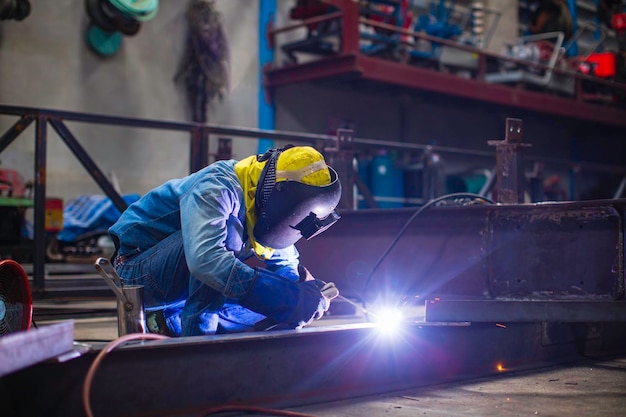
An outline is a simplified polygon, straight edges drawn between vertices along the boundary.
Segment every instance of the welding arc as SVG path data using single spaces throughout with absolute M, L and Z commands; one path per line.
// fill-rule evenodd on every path
M 364 286 L 363 295 L 363 305 L 366 306 L 368 288 L 376 271 L 397 243 L 408 227 L 414 220 L 419 215 L 427 209 L 445 200 L 457 199 L 467 199 L 482 200 L 489 204 L 495 204 L 495 202 L 479 194 L 463 192 L 448 194 L 432 199 L 422 206 L 408 219 L 382 255 L 374 265 L 367 278 Z M 365 307 L 363 309 L 367 316 L 368 313 Z

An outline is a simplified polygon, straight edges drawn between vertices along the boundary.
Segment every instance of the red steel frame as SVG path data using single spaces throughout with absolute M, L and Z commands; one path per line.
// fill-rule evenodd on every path
M 583 81 L 621 91 L 626 95 L 626 85 L 559 69 L 551 69 L 556 74 L 565 74 L 576 79 L 576 91 L 574 97 L 566 97 L 502 85 L 484 82 L 488 60 L 495 60 L 516 62 L 526 66 L 547 69 L 542 65 L 506 57 L 452 41 L 419 33 L 359 17 L 359 3 L 343 0 L 325 0 L 340 11 L 304 20 L 298 23 L 280 28 L 268 28 L 267 34 L 270 46 L 276 47 L 276 36 L 314 23 L 341 19 L 340 43 L 338 54 L 301 64 L 267 67 L 264 71 L 264 86 L 269 91 L 281 86 L 326 78 L 349 75 L 366 81 L 381 82 L 454 96 L 467 98 L 551 114 L 619 126 L 626 126 L 626 109 L 598 105 L 583 101 L 584 96 L 582 86 Z M 468 79 L 434 70 L 369 56 L 361 53 L 359 46 L 359 23 L 403 35 L 434 42 L 479 55 L 479 70 L 476 78 Z

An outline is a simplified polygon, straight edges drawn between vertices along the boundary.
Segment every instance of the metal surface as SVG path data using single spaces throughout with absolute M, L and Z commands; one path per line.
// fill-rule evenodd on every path
M 624 349 L 624 324 L 595 326 L 596 340 L 602 340 L 602 346 L 588 338 L 589 326 L 571 324 L 549 329 L 539 324 L 514 324 L 504 328 L 493 325 L 453 326 L 406 325 L 394 337 L 371 325 L 358 325 L 246 334 L 242 335 L 183 338 L 132 345 L 111 352 L 96 374 L 91 393 L 91 404 L 95 414 L 101 416 L 162 415 L 198 415 L 209 406 L 234 403 L 283 407 L 358 397 L 500 373 L 502 368 L 512 371 L 535 368 L 542 365 L 569 362 L 585 355 Z M 89 366 L 94 359 L 95 352 L 65 363 L 47 362 L 0 379 L 0 399 L 4 406 L 3 411 L 14 417 L 45 415 L 49 417 L 83 415 L 80 401 L 82 382 Z M 120 385 L 120 377 L 127 380 Z
M 115 294 L 117 299 L 118 335 L 121 336 L 133 333 L 147 333 L 146 321 L 144 305 L 144 287 L 140 285 L 125 285 L 115 270 L 105 258 L 98 258 L 94 265 L 107 284 Z M 107 269 L 111 271 L 111 276 L 107 271 Z
M 622 301 L 605 302 L 597 301 L 553 300 L 549 301 L 491 300 L 487 301 L 465 300 L 428 300 L 425 304 L 425 321 L 450 322 L 459 321 L 503 323 L 559 321 L 563 323 L 574 322 L 621 322 L 626 323 L 626 302 Z
M 345 296 L 363 299 L 383 295 L 395 302 L 405 299 L 421 303 L 428 299 L 494 299 L 506 297 L 516 299 L 564 299 L 575 296 L 590 300 L 597 296 L 610 301 L 624 296 L 624 225 L 622 221 L 626 207 L 626 199 L 617 200 L 513 205 L 480 205 L 429 208 L 415 218 L 373 276 L 368 288 L 366 283 L 373 267 L 415 210 L 407 209 L 365 210 L 341 212 L 342 218 L 337 224 L 314 239 L 298 242 L 302 263 L 319 279 L 335 282 Z
M 47 326 L 40 329 L 36 329 L 18 332 L 0 337 L 0 356 L 2 359 L 0 362 L 0 377 L 4 376 L 33 365 L 37 363 L 73 350 L 73 321 L 66 321 L 64 322 Z
M 495 199 L 498 203 L 509 204 L 523 203 L 526 188 L 525 183 L 526 180 L 524 168 L 523 153 L 524 148 L 531 145 L 522 143 L 523 131 L 523 122 L 519 119 L 506 118 L 505 139 L 501 141 L 488 141 L 488 144 L 496 147 L 496 186 L 493 192 Z
M 118 328 L 118 336 L 134 333 L 147 333 L 146 320 L 144 309 L 144 287 L 136 285 L 128 285 L 121 288 L 127 302 L 118 299 L 117 304 Z

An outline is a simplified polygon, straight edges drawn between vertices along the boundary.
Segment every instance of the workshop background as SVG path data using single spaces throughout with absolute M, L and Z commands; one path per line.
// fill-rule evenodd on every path
M 571 25 L 536 29 L 533 18 L 542 1 L 476 0 L 0 0 L 0 243 L 0 413 L 17 417 L 86 415 L 91 403 L 99 415 L 209 415 L 263 405 L 309 412 L 319 416 L 509 415 L 622 416 L 626 403 L 626 276 L 625 271 L 626 157 L 626 8 L 621 0 L 553 0 L 571 16 Z M 163 336 L 146 333 L 139 287 L 119 288 L 109 268 L 113 247 L 106 230 L 126 206 L 157 185 L 223 158 L 239 159 L 288 142 L 315 144 L 337 170 L 343 185 L 339 222 L 314 239 L 297 242 L 301 262 L 318 278 L 334 282 L 341 292 L 326 315 L 306 328 L 156 340 Z M 389 305 L 406 316 L 383 314 Z
M 263 46 L 265 30 L 260 21 L 260 10 L 269 8 L 277 27 L 290 23 L 289 13 L 294 1 L 217 0 L 214 5 L 221 14 L 230 52 L 228 92 L 222 100 L 214 100 L 209 106 L 208 121 L 214 124 L 326 134 L 339 126 L 350 126 L 359 137 L 483 151 L 491 151 L 486 141 L 503 139 L 505 118 L 510 117 L 524 119 L 524 141 L 532 145 L 527 155 L 567 160 L 621 165 L 625 154 L 622 127 L 553 115 L 389 85 L 368 85 L 347 82 L 295 83 L 283 86 L 268 96 L 262 85 Z M 86 40 L 89 18 L 82 0 L 32 3 L 29 15 L 24 20 L 6 19 L 0 25 L 0 101 L 5 104 L 172 121 L 190 120 L 184 89 L 174 78 L 183 55 L 188 23 L 185 16 L 185 1 L 160 1 L 158 13 L 143 24 L 134 36 L 124 36 L 118 51 L 106 57 L 96 53 Z M 89 154 L 95 155 L 102 170 L 116 179 L 123 193 L 143 193 L 166 179 L 188 173 L 187 133 L 74 124 L 74 132 Z M 47 173 L 47 195 L 67 200 L 81 194 L 100 193 L 98 187 L 64 145 L 50 132 Z M 501 12 L 487 50 L 497 52 L 524 32 L 523 19 L 528 12 L 528 2 L 490 0 L 482 4 Z M 17 168 L 27 181 L 33 178 L 33 141 L 21 136 L 2 155 L 3 168 Z M 619 181 L 611 175 L 587 172 L 578 184 L 577 195 L 582 198 L 609 196 Z M 472 157 L 469 152 L 465 155 L 441 155 L 451 175 L 492 168 L 490 159 Z M 234 140 L 232 157 L 240 158 L 258 151 L 257 143 L 249 140 Z M 570 167 L 547 164 L 546 175 L 560 173 L 560 187 L 569 194 Z M 287 61 L 280 48 L 276 48 L 271 56 L 276 66 Z M 594 7 L 594 0 L 576 2 L 582 20 L 584 11 Z M 270 116 L 266 113 L 259 122 L 259 106 L 266 106 L 272 96 Z M 6 128 L 14 122 L 12 118 L 0 115 L 0 128 Z M 303 31 L 282 35 L 281 41 L 302 37 Z M 429 2 L 416 0 L 413 4 L 424 9 Z M 212 136 L 210 149 L 215 153 L 217 138 Z M 455 7 L 470 6 L 470 1 L 459 1 Z M 586 20 L 593 21 L 594 14 L 587 11 Z

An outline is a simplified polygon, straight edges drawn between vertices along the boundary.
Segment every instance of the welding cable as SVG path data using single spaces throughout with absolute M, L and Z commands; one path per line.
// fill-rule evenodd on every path
M 105 346 L 96 357 L 87 372 L 83 386 L 82 397 L 84 410 L 87 416 L 88 417 L 94 417 L 90 403 L 90 392 L 91 386 L 95 373 L 105 356 L 120 345 L 129 341 L 140 340 L 156 340 L 169 339 L 169 337 L 158 334 L 131 333 L 120 337 L 112 341 Z
M 446 200 L 455 200 L 459 206 L 464 204 L 458 204 L 459 200 L 471 199 L 472 201 L 481 200 L 489 204 L 494 204 L 496 203 L 492 200 L 479 194 L 463 192 L 458 193 L 453 193 L 444 195 L 430 200 L 418 209 L 405 223 L 396 236 L 389 245 L 382 255 L 374 265 L 365 282 L 363 293 L 363 301 L 364 311 L 368 311 L 366 306 L 368 289 L 375 272 L 398 242 L 409 226 L 417 217 L 427 209 L 434 206 L 439 203 Z
M 317 417 L 313 415 L 284 410 L 275 409 L 256 406 L 236 405 L 221 405 L 210 408 L 201 415 L 204 417 L 224 412 L 242 411 L 248 414 L 258 414 L 275 416 L 294 417 Z

